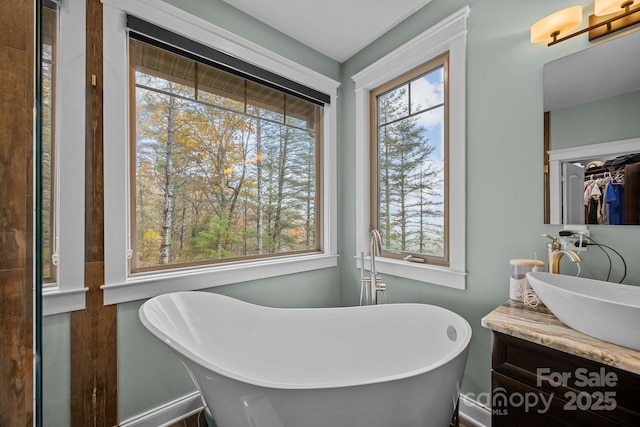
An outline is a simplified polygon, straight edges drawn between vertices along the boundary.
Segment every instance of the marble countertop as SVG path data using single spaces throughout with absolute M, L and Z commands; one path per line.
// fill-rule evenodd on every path
M 640 375 L 640 351 L 634 350 L 613 344 L 588 336 L 569 327 L 560 321 L 543 305 L 533 308 L 526 306 L 520 302 L 508 300 L 483 318 L 480 323 L 486 328 L 561 351 Z

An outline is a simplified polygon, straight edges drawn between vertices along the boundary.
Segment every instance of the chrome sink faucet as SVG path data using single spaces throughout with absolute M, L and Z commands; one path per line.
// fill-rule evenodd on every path
M 382 281 L 381 276 L 377 273 L 376 266 L 376 256 L 380 256 L 382 253 L 382 245 L 380 233 L 375 229 L 370 230 L 370 263 L 371 265 L 369 277 L 364 276 L 364 254 L 362 254 L 361 291 L 360 304 L 363 305 L 363 294 L 366 289 L 367 296 L 365 302 L 368 305 L 376 305 L 378 301 L 378 292 L 385 292 L 387 286 Z

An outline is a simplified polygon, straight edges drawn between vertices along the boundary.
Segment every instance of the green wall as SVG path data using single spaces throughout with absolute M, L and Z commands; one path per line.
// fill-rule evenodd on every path
M 550 48 L 529 43 L 529 27 L 536 20 L 565 6 L 582 3 L 588 11 L 590 1 L 541 2 L 434 0 L 342 65 L 247 16 L 219 0 L 168 0 L 167 2 L 341 82 L 338 110 L 339 268 L 329 269 L 254 282 L 219 287 L 211 290 L 261 304 L 277 306 L 324 306 L 357 304 L 359 292 L 359 274 L 355 267 L 355 104 L 353 75 L 467 4 L 472 8 L 468 20 L 467 57 L 467 289 L 462 291 L 386 276 L 388 302 L 418 302 L 440 305 L 463 315 L 473 327 L 473 339 L 462 392 L 470 397 L 490 390 L 491 333 L 480 326 L 480 319 L 508 298 L 509 259 L 514 258 L 545 257 L 545 242 L 540 233 L 558 234 L 559 226 L 543 226 L 542 148 L 543 130 L 542 67 L 545 63 L 586 48 L 589 44 L 585 35 Z M 186 373 L 169 351 L 146 331 L 138 321 L 137 312 L 141 302 L 120 304 L 118 315 L 120 420 L 124 420 L 177 398 L 193 390 Z M 68 364 L 68 316 L 45 318 L 45 370 Z M 640 228 L 596 226 L 591 228 L 593 237 L 617 249 L 630 261 L 637 257 Z M 68 396 L 68 375 L 61 371 L 55 375 L 45 373 L 45 407 L 61 406 L 59 396 Z M 602 270 L 602 254 L 591 250 L 585 256 L 583 275 L 598 276 Z M 629 263 L 628 283 L 640 284 L 640 264 Z M 47 420 L 47 426 L 66 425 Z M 56 420 L 66 420 L 63 413 Z
M 538 19 L 561 8 L 580 3 L 589 11 L 589 1 L 531 2 L 465 0 L 433 1 L 423 8 L 343 64 L 340 124 L 340 214 L 342 231 L 340 244 L 343 305 L 358 302 L 358 274 L 352 257 L 356 254 L 355 230 L 355 101 L 353 75 L 464 6 L 470 5 L 467 40 L 467 254 L 467 290 L 460 291 L 398 278 L 386 277 L 388 302 L 417 302 L 440 305 L 463 315 L 473 328 L 473 337 L 462 392 L 472 397 L 490 390 L 491 334 L 480 325 L 480 319 L 508 298 L 509 260 L 513 258 L 533 258 L 535 251 L 539 259 L 545 259 L 546 242 L 541 233 L 557 234 L 559 226 L 543 226 L 543 117 L 542 72 L 543 64 L 590 46 L 585 35 L 552 47 L 530 44 L 529 27 Z M 618 249 L 629 261 L 637 258 L 640 227 L 592 227 L 593 238 Z M 591 250 L 584 256 L 583 275 L 599 276 L 604 267 L 601 251 Z M 640 265 L 631 265 L 626 283 L 640 283 Z M 614 274 L 619 274 L 620 269 L 617 263 Z
M 629 139 L 640 136 L 640 120 L 638 120 L 638 109 L 640 105 L 640 90 L 630 93 L 566 108 L 555 110 L 550 113 L 550 145 L 551 149 L 567 148 L 590 144 Z
M 70 333 L 69 313 L 46 316 L 43 320 L 42 342 L 43 408 L 43 419 L 45 427 L 64 427 L 70 425 L 69 407 L 70 373 L 70 355 L 69 351 Z

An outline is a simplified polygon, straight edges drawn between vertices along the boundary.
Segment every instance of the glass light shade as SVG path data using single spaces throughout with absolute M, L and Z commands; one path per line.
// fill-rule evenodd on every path
M 543 18 L 535 23 L 531 27 L 531 43 L 539 43 L 543 42 L 548 43 L 553 41 L 552 33 L 557 32 L 560 38 L 582 23 L 582 6 L 577 5 L 556 12 Z
M 621 5 L 628 3 L 632 4 L 629 6 L 637 5 L 639 1 L 619 0 L 595 0 L 594 9 L 594 14 L 597 16 L 604 16 L 616 13 L 620 13 L 624 11 L 624 7 Z

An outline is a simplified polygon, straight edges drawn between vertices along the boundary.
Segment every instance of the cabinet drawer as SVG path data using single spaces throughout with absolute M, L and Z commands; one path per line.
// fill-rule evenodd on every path
M 493 396 L 492 427 L 537 427 L 541 426 L 554 427 L 579 426 L 618 427 L 626 425 L 603 416 L 598 412 L 581 409 L 577 403 L 571 399 L 565 400 L 563 395 L 547 393 L 498 373 L 494 371 L 492 375 Z
M 640 376 L 635 374 L 533 343 L 503 334 L 494 332 L 493 337 L 492 367 L 494 372 L 516 380 L 528 386 L 554 396 L 566 396 L 580 398 L 580 407 L 613 408 L 613 410 L 597 411 L 601 415 L 626 425 L 640 425 Z

